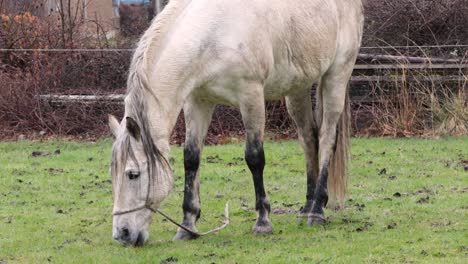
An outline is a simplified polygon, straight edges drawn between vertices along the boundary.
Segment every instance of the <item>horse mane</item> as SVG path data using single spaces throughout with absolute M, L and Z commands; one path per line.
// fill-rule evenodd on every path
M 141 134 L 141 139 L 147 155 L 150 162 L 156 162 L 154 156 L 161 160 L 164 159 L 160 151 L 156 146 L 151 135 L 148 120 L 148 112 L 147 105 L 148 93 L 157 101 L 159 101 L 153 90 L 150 88 L 147 75 L 151 70 L 150 60 L 156 56 L 157 51 L 161 48 L 164 36 L 169 30 L 171 24 L 192 0 L 171 0 L 161 13 L 153 20 L 150 26 L 145 32 L 139 42 L 136 49 L 131 62 L 127 84 L 127 93 L 125 101 L 126 115 L 134 119 L 140 128 Z
M 161 169 L 166 169 L 170 168 L 169 163 L 158 148 L 153 140 L 148 120 L 147 98 L 147 92 L 157 100 L 155 93 L 149 86 L 147 74 L 151 70 L 150 59 L 154 59 L 163 42 L 164 36 L 169 30 L 171 24 L 185 8 L 191 0 L 171 0 L 161 13 L 152 21 L 150 26 L 145 32 L 139 42 L 133 56 L 129 71 L 127 83 L 127 93 L 125 101 L 126 115 L 135 120 L 140 129 L 140 138 L 146 156 L 148 161 L 148 176 L 157 178 L 149 178 L 154 182 L 158 183 L 158 176 L 163 175 L 170 175 L 163 173 L 154 173 Z M 135 159 L 134 152 L 131 145 L 130 134 L 125 132 L 115 144 L 119 144 L 119 152 L 113 152 L 111 169 L 115 171 L 119 171 L 118 164 L 123 165 L 128 157 Z
M 130 104 L 129 112 L 132 113 L 131 117 L 138 125 L 140 129 L 140 135 L 139 139 L 142 145 L 144 153 L 148 162 L 147 174 L 148 173 L 150 187 L 156 188 L 161 184 L 166 184 L 173 181 L 169 173 L 159 173 L 163 170 L 170 170 L 170 164 L 156 145 L 151 134 L 147 115 L 145 109 L 145 104 L 142 97 L 138 96 L 140 94 L 131 94 L 134 103 Z M 137 165 L 138 163 L 131 142 L 132 135 L 126 131 L 116 140 L 114 144 L 119 146 L 114 147 L 112 154 L 111 175 L 116 175 L 116 172 L 123 172 L 125 168 L 124 167 L 128 158 L 132 159 Z M 119 181 L 113 181 L 114 186 L 113 190 L 119 189 L 123 178 Z
M 127 93 L 140 92 L 142 88 L 148 91 L 157 99 L 149 87 L 148 82 L 147 73 L 151 71 L 151 63 L 161 47 L 164 39 L 164 37 L 169 30 L 173 21 L 175 21 L 185 8 L 192 0 L 171 0 L 160 14 L 152 21 L 150 27 L 145 32 L 141 38 L 134 53 L 130 67 L 127 85 Z

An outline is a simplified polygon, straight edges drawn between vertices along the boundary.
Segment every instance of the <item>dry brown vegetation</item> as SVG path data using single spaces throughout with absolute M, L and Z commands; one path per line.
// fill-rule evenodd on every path
M 466 98 L 467 76 L 461 73 L 450 81 L 442 80 L 428 70 L 413 72 L 406 70 L 402 70 L 392 83 L 373 83 L 369 95 L 376 99 L 370 104 L 359 104 L 355 115 L 363 114 L 366 123 L 358 133 L 362 136 L 383 136 L 400 137 L 423 136 L 454 135 L 466 135 L 468 131 L 468 110 Z
M 404 46 L 447 45 L 468 44 L 468 15 L 468 2 L 465 0 L 363 0 L 366 19 L 365 30 L 363 41 L 363 46 Z M 454 49 L 450 50 L 438 48 L 432 49 L 416 49 L 412 50 L 402 49 L 409 55 L 428 56 L 435 56 L 448 55 L 446 51 L 453 52 Z M 464 56 L 460 52 L 459 56 Z
M 95 34 L 88 34 L 89 24 L 81 19 L 77 13 L 70 16 L 66 13 L 45 17 L 39 17 L 30 12 L 2 13 L 0 19 L 0 49 L 75 49 L 75 51 L 48 52 L 38 51 L 0 51 L 0 138 L 16 138 L 19 133 L 34 137 L 44 129 L 49 135 L 95 137 L 107 135 L 106 113 L 122 114 L 122 105 L 104 101 L 82 104 L 73 103 L 63 104 L 51 103 L 37 98 L 43 94 L 85 94 L 92 95 L 124 93 L 127 69 L 132 51 L 76 51 L 83 48 L 99 49 L 120 48 L 132 48 L 135 38 L 126 37 L 128 33 L 109 39 L 97 22 Z M 351 94 L 353 99 L 354 130 L 356 135 L 371 136 L 409 136 L 455 134 L 466 134 L 468 121 L 466 88 L 468 75 L 465 67 L 447 72 L 437 72 L 430 69 L 418 70 L 395 70 L 368 72 L 364 75 L 378 75 L 394 81 L 370 81 L 363 85 L 351 84 Z M 468 44 L 468 4 L 466 0 L 365 0 L 366 22 L 363 46 L 383 47 L 362 50 L 366 53 L 405 56 L 434 57 L 459 60 L 459 64 L 466 64 L 467 47 L 443 46 Z M 227 107 L 219 107 L 214 116 L 208 139 L 208 143 L 224 143 L 228 137 L 242 135 L 242 122 L 238 111 Z M 286 112 L 284 102 L 268 103 L 268 128 L 274 132 L 274 137 L 281 138 L 295 136 L 294 128 Z M 184 135 L 183 119 L 179 119 L 173 136 L 174 142 L 181 142 Z M 4 1 L 0 0 L 0 10 L 5 10 Z M 389 61 L 394 64 L 407 62 Z M 366 101 L 355 99 L 364 97 Z M 365 63 L 379 64 L 373 61 Z

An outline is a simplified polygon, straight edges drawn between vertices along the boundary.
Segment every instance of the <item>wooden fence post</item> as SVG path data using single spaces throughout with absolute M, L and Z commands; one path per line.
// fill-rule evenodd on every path
M 161 12 L 162 10 L 162 4 L 161 0 L 153 0 L 154 8 L 155 12 L 155 16 Z

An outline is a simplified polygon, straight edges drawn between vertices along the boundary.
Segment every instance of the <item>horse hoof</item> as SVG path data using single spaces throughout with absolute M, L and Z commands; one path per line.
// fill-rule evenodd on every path
M 193 240 L 197 238 L 199 238 L 198 237 L 183 230 L 179 230 L 176 234 L 173 239 L 173 241 L 184 240 Z
M 297 215 L 297 218 L 300 219 L 304 219 L 309 217 L 309 213 L 304 212 L 300 211 L 299 211 Z
M 259 236 L 264 235 L 268 235 L 273 234 L 273 229 L 271 223 L 266 223 L 261 225 L 255 224 L 253 228 L 253 234 Z
M 316 214 L 310 214 L 308 217 L 308 226 L 320 226 L 326 224 L 327 221 L 324 215 Z
M 302 219 L 308 218 L 310 215 L 311 210 L 312 212 L 312 208 L 313 202 L 309 200 L 308 200 L 304 206 L 300 207 L 299 212 L 298 210 L 297 218 Z

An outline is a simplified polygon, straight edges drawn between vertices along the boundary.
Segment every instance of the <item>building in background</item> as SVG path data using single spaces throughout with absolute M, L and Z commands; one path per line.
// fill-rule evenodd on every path
M 160 13 L 165 6 L 170 0 L 114 0 L 114 8 L 117 7 L 116 15 L 119 16 L 120 26 L 120 32 L 125 36 L 138 36 L 147 28 L 149 24 L 156 14 Z
M 36 16 L 40 17 L 59 16 L 63 8 L 63 14 L 70 15 L 77 22 L 82 22 L 89 23 L 90 30 L 98 25 L 105 31 L 112 31 L 118 28 L 118 19 L 114 14 L 112 2 L 114 0 L 0 0 L 0 12 L 7 14 L 16 14 L 25 12 L 29 12 Z
M 56 16 L 60 14 L 62 8 L 64 14 L 69 15 L 77 21 L 87 23 L 90 32 L 99 30 L 108 34 L 112 35 L 120 30 L 126 35 L 139 35 L 146 28 L 153 17 L 162 10 L 169 0 L 0 0 L 0 13 L 11 14 L 15 14 L 25 12 L 30 12 L 34 15 L 40 17 Z
M 154 16 L 154 7 L 149 0 L 116 0 L 118 3 L 118 11 L 120 31 L 121 34 L 128 37 L 140 35 L 148 26 L 151 20 Z

